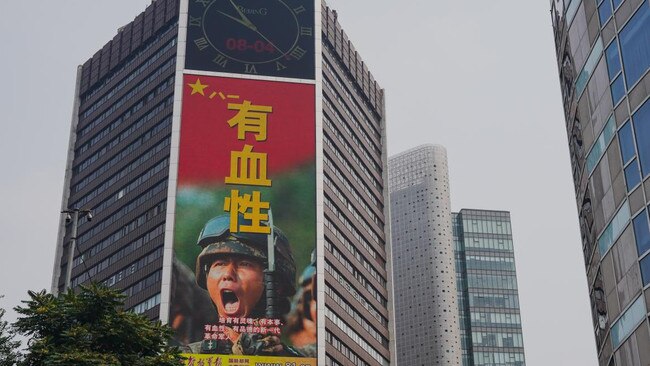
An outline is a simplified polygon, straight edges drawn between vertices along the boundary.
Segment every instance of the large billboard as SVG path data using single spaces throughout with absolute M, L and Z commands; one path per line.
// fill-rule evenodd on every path
M 175 331 L 175 341 L 184 350 L 187 365 L 317 365 L 315 250 L 316 244 L 315 85 L 186 74 L 184 75 L 177 185 L 174 238 L 174 255 L 169 323 Z

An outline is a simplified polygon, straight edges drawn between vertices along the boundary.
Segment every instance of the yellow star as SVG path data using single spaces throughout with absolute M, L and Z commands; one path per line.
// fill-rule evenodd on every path
M 201 79 L 197 78 L 195 83 L 193 84 L 188 84 L 192 89 L 191 95 L 198 94 L 196 93 L 203 95 L 201 96 L 205 96 L 204 91 L 204 89 L 208 87 L 208 85 L 201 84 L 200 80 Z

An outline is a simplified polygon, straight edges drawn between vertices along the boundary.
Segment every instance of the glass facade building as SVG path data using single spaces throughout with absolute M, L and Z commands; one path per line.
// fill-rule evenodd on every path
M 581 232 L 582 245 L 589 288 L 593 325 L 600 365 L 650 365 L 650 330 L 647 316 L 650 278 L 650 235 L 647 205 L 650 201 L 650 183 L 647 179 L 650 174 L 650 79 L 650 0 L 552 0 L 551 9 L 559 74 Z
M 55 259 L 52 292 L 64 291 L 67 268 L 72 267 L 72 287 L 95 280 L 121 290 L 127 295 L 126 308 L 155 319 L 168 312 L 161 308 L 166 303 L 162 270 L 169 233 L 165 227 L 174 217 L 168 204 L 175 193 L 170 171 L 177 168 L 169 159 L 179 152 L 173 140 L 172 126 L 178 113 L 183 66 L 179 64 L 177 46 L 186 44 L 179 37 L 187 20 L 182 9 L 188 5 L 187 0 L 155 0 L 132 22 L 120 28 L 114 38 L 79 67 L 67 162 L 62 208 L 92 209 L 94 217 L 91 222 L 85 217 L 79 221 L 76 248 L 72 263 L 68 262 L 73 227 L 62 218 Z M 316 1 L 319 34 L 316 45 L 318 66 L 317 87 L 317 163 L 318 197 L 322 197 L 322 210 L 317 213 L 319 238 L 323 243 L 323 287 L 318 289 L 323 300 L 319 315 L 325 330 L 320 341 L 326 351 L 318 355 L 322 365 L 389 365 L 393 340 L 391 256 L 387 218 L 387 163 L 383 92 L 338 22 L 338 15 L 324 3 Z
M 453 236 L 455 252 L 458 304 L 463 366 L 525 366 L 525 361 L 515 266 L 510 216 L 509 212 L 467 209 L 463 209 L 458 213 L 452 213 Z

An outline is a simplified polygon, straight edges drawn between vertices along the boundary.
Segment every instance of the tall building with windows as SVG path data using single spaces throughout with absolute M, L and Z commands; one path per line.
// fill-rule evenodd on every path
M 454 238 L 460 327 L 462 350 L 462 366 L 525 366 L 525 361 L 515 266 L 510 216 L 509 212 L 471 209 L 463 209 L 458 213 L 452 213 L 453 237 Z
M 188 86 L 183 79 L 193 72 L 186 67 L 190 53 L 207 52 L 208 40 L 184 38 L 200 20 L 192 16 L 192 7 L 230 6 L 232 2 L 216 0 L 155 0 L 132 22 L 119 28 L 116 35 L 78 69 L 63 196 L 62 209 L 91 209 L 94 217 L 83 216 L 79 219 L 73 261 L 68 262 L 74 226 L 62 218 L 55 259 L 52 287 L 54 293 L 65 291 L 66 273 L 70 267 L 72 288 L 94 280 L 121 290 L 127 295 L 126 307 L 154 319 L 169 321 L 171 286 L 180 286 L 180 282 L 170 280 L 171 276 L 179 154 L 179 132 L 182 127 L 181 106 Z M 242 71 L 210 72 L 209 77 L 231 77 L 250 82 L 267 79 L 273 82 L 313 85 L 315 92 L 316 149 L 315 174 L 316 259 L 318 315 L 318 363 L 325 365 L 388 365 L 392 357 L 393 334 L 391 281 L 391 254 L 387 219 L 388 200 L 384 94 L 340 25 L 337 13 L 320 1 L 315 1 L 313 27 L 301 26 L 296 39 L 314 39 L 315 78 L 297 81 L 292 76 L 266 77 L 260 63 L 242 65 Z M 233 28 L 245 36 L 256 37 L 261 31 L 242 20 L 262 22 L 265 12 L 245 8 L 241 5 L 229 8 Z M 269 68 L 271 73 L 280 72 L 303 59 L 306 48 L 296 47 Z M 295 19 L 313 5 L 304 0 L 278 1 L 274 6 Z M 281 50 L 267 35 L 257 41 L 249 52 L 271 53 Z M 223 59 L 217 54 L 212 63 L 225 68 Z M 192 85 L 192 95 L 202 90 L 200 82 Z M 238 59 L 229 54 L 228 68 Z M 254 0 L 253 5 L 267 6 Z
M 593 330 L 595 335 L 600 366 L 650 364 L 650 326 L 647 316 L 650 300 L 650 255 L 650 234 L 647 205 L 650 201 L 650 185 L 646 178 L 650 173 L 650 105 L 648 101 L 650 80 L 650 2 L 646 0 L 552 0 L 551 6 L 556 52 L 581 233 L 583 250 L 592 310 Z
M 391 214 L 391 228 L 393 255 L 393 273 L 395 293 L 396 365 L 400 366 L 461 365 L 460 327 L 457 301 L 456 282 L 447 160 L 446 148 L 436 145 L 423 145 L 389 157 L 389 179 Z

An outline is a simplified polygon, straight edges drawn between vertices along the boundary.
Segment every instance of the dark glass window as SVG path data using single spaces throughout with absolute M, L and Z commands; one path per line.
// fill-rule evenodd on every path
M 650 247 L 650 230 L 648 226 L 648 222 L 646 210 L 643 211 L 643 212 L 633 219 L 633 223 L 634 231 L 636 239 L 636 243 L 639 255 L 645 253 Z
M 604 0 L 600 6 L 598 8 L 600 21 L 601 25 L 605 25 L 605 24 L 612 14 L 612 7 L 610 1 L 611 0 Z
M 646 0 L 619 34 L 621 46 L 621 51 L 627 84 L 632 87 L 644 73 L 650 65 L 650 7 L 647 0 Z
M 642 107 L 633 115 L 634 130 L 635 132 L 641 170 L 644 177 L 650 173 L 650 104 L 646 101 Z
M 610 80 L 613 80 L 618 73 L 620 72 L 621 68 L 620 59 L 619 55 L 618 44 L 616 40 L 614 40 L 607 49 L 606 52 L 608 71 Z
M 648 255 L 640 261 L 641 271 L 642 275 L 643 283 L 644 286 L 650 283 L 650 255 Z
M 632 132 L 631 123 L 627 122 L 618 132 L 619 141 L 623 162 L 625 164 L 632 159 L 635 155 L 635 150 L 633 137 Z
M 641 180 L 640 171 L 639 173 L 638 165 L 635 159 L 632 163 L 625 168 L 625 175 L 627 186 L 628 192 L 632 190 Z
M 619 75 L 616 80 L 612 83 L 611 87 L 611 91 L 613 103 L 615 105 L 622 99 L 625 93 L 625 87 L 623 77 Z

